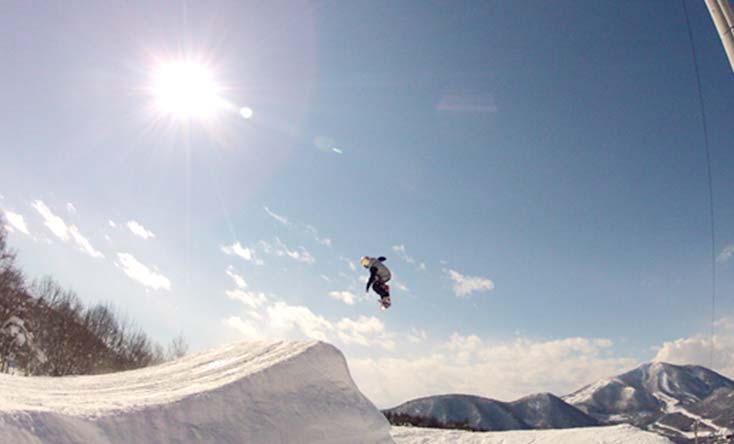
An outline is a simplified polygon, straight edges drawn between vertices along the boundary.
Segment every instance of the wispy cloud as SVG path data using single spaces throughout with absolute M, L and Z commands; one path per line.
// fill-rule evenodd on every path
M 391 282 L 392 286 L 393 286 L 397 289 L 404 292 L 409 292 L 409 288 L 401 282 L 396 280 L 394 280 Z
M 64 241 L 69 241 L 69 235 L 67 226 L 63 219 L 57 216 L 46 206 L 44 202 L 38 200 L 32 203 L 32 207 L 41 215 L 44 220 L 44 224 L 55 236 Z
M 262 265 L 264 263 L 259 259 L 257 258 L 254 249 L 248 248 L 242 246 L 239 241 L 237 241 L 231 245 L 225 246 L 221 246 L 220 248 L 222 252 L 228 255 L 232 255 L 237 256 L 247 261 L 253 262 L 258 265 Z
M 345 262 L 351 271 L 357 271 L 357 267 L 355 263 L 355 262 L 348 258 L 342 256 L 340 259 Z
M 132 221 L 128 221 L 126 225 L 133 234 L 146 240 L 150 239 L 155 237 L 155 234 L 151 231 L 147 229 L 141 224 L 134 220 L 130 220 Z
M 242 276 L 241 276 L 235 272 L 234 268 L 230 264 L 225 271 L 228 276 L 233 280 L 235 284 L 239 289 L 243 289 L 247 287 L 247 283 Z
M 283 215 L 276 213 L 268 207 L 266 205 L 263 210 L 272 218 L 283 225 L 289 228 L 294 229 L 310 236 L 318 243 L 325 246 L 330 247 L 332 246 L 332 240 L 329 238 L 321 237 L 318 230 L 312 225 L 293 222 Z
M 104 258 L 104 255 L 93 247 L 89 241 L 79 232 L 77 227 L 73 225 L 69 227 L 69 233 L 71 236 L 78 249 L 94 258 Z
M 246 291 L 241 289 L 234 289 L 232 290 L 228 290 L 224 293 L 231 299 L 239 301 L 248 306 L 254 309 L 259 307 L 267 301 L 267 298 L 263 292 Z
M 264 207 L 265 212 L 271 217 L 280 223 L 284 225 L 289 226 L 291 225 L 287 218 L 274 212 L 271 210 L 266 206 L 267 207 Z
M 310 264 L 315 263 L 315 258 L 302 246 L 300 246 L 296 249 L 291 249 L 276 236 L 273 243 L 270 243 L 266 241 L 260 241 L 259 245 L 263 252 L 267 254 L 279 257 L 289 257 L 299 262 Z
M 428 336 L 425 330 L 420 329 L 412 328 L 410 332 L 407 336 L 409 342 L 414 344 L 421 343 L 427 340 Z
M 77 210 L 74 205 L 70 202 L 67 202 L 66 207 L 66 208 L 69 213 L 73 215 L 77 214 Z
M 717 256 L 716 261 L 720 263 L 723 263 L 729 261 L 734 255 L 734 245 L 729 245 L 725 246 L 719 255 Z
M 30 235 L 28 228 L 23 216 L 19 214 L 6 210 L 4 211 L 6 222 L 7 220 L 6 228 L 9 231 L 17 230 L 27 235 Z
M 329 297 L 340 301 L 348 305 L 355 305 L 357 298 L 352 292 L 348 291 L 332 291 L 328 293 Z
M 485 292 L 493 290 L 495 287 L 494 283 L 488 278 L 473 276 L 466 276 L 455 270 L 449 269 L 445 271 L 449 278 L 453 282 L 452 286 L 454 294 L 458 297 L 463 297 L 475 292 Z
M 44 202 L 38 200 L 32 203 L 32 207 L 41 215 L 44 220 L 44 225 L 57 237 L 63 241 L 71 243 L 76 246 L 79 250 L 89 255 L 94 258 L 104 258 L 103 254 L 94 248 L 86 237 L 82 235 L 77 227 L 73 225 L 67 225 L 63 219 L 53 213 Z
M 114 264 L 119 268 L 130 278 L 146 287 L 156 290 L 161 289 L 170 290 L 171 286 L 171 281 L 156 270 L 152 269 L 138 261 L 132 254 L 126 253 L 117 253 L 118 262 Z
M 316 242 L 320 244 L 328 247 L 332 247 L 332 240 L 329 238 L 324 238 L 320 237 L 318 230 L 314 226 L 310 225 L 305 225 L 305 229 L 313 238 Z
M 108 220 L 108 225 L 113 228 L 116 228 L 117 226 L 117 225 L 114 221 L 110 220 Z
M 425 262 L 419 262 L 411 255 L 407 254 L 406 248 L 404 244 L 401 244 L 392 246 L 392 251 L 396 253 L 403 261 L 407 263 L 415 266 L 417 270 L 421 271 L 425 271 L 427 268 Z
M 406 250 L 405 245 L 401 244 L 400 245 L 396 245 L 392 247 L 392 250 L 398 254 L 401 259 L 407 263 L 411 264 L 415 264 L 415 259 L 411 256 L 407 254 Z

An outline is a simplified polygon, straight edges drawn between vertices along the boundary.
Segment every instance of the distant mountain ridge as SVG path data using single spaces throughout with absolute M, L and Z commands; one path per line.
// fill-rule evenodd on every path
M 676 365 L 660 362 L 644 364 L 628 372 L 592 383 L 568 395 L 560 397 L 547 393 L 531 395 L 512 402 L 503 402 L 477 396 L 455 394 L 434 396 L 412 400 L 382 412 L 396 425 L 396 420 L 423 422 L 425 426 L 479 430 L 511 430 L 584 427 L 626 423 L 661 434 L 679 443 L 692 443 L 697 429 L 700 437 L 707 435 L 728 436 L 734 434 L 734 381 L 704 367 L 691 365 Z
M 528 396 L 509 403 L 477 396 L 456 394 L 435 396 L 417 399 L 383 411 L 388 418 L 393 420 L 402 418 L 405 422 L 418 421 L 422 418 L 429 418 L 435 422 L 431 426 L 465 428 L 473 430 L 492 431 L 584 427 L 601 425 L 597 420 L 552 394 L 544 393 Z

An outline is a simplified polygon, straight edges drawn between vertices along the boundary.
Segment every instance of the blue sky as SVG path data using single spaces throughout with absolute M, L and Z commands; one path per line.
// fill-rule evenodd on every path
M 710 365 L 711 257 L 707 176 L 695 75 L 682 6 L 677 2 L 273 2 L 269 4 L 234 2 L 157 2 L 51 5 L 11 2 L 0 5 L 0 52 L 6 69 L 0 70 L 0 205 L 11 229 L 10 240 L 30 278 L 51 275 L 89 302 L 111 301 L 161 343 L 181 333 L 196 350 L 237 340 L 318 338 L 333 342 L 344 351 L 359 386 L 381 407 L 422 395 L 459 390 L 507 400 L 539 390 L 563 392 L 653 358 Z M 704 4 L 688 1 L 710 131 L 718 263 L 716 369 L 734 377 L 734 314 L 731 248 L 734 243 L 730 122 L 726 117 L 734 96 L 734 78 Z M 151 74 L 157 65 L 185 57 L 210 67 L 230 108 L 207 121 L 176 119 L 152 109 Z M 394 274 L 392 308 L 384 313 L 363 290 L 365 271 L 351 268 L 362 255 L 385 255 Z M 248 120 L 235 111 L 244 105 L 254 111 Z

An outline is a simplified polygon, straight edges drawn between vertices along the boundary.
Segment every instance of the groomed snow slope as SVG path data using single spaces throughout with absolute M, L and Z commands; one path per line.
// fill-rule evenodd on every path
M 393 427 L 392 434 L 396 444 L 590 444 L 673 444 L 670 440 L 654 433 L 646 432 L 628 425 L 618 425 L 609 427 L 596 427 L 572 429 L 542 430 L 530 430 L 495 432 L 470 432 L 454 430 L 443 430 L 407 427 Z
M 376 407 L 360 393 L 351 378 L 344 357 L 337 348 L 321 342 L 241 343 L 197 354 L 155 367 L 107 375 L 54 378 L 0 375 L 0 442 L 20 444 L 41 443 L 216 443 L 391 443 L 390 426 Z

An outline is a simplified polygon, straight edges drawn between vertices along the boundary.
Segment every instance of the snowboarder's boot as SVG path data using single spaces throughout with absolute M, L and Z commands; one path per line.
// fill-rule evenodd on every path
M 379 302 L 382 306 L 382 308 L 383 310 L 389 308 L 391 305 L 391 301 L 389 296 L 385 297 L 382 297 Z

